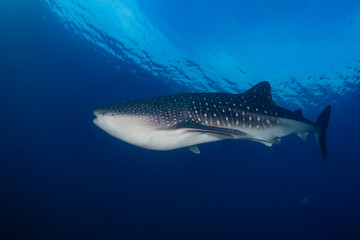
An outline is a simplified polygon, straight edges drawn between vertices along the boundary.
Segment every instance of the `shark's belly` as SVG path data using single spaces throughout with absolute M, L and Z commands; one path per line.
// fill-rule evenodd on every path
M 135 117 L 123 116 L 98 116 L 94 121 L 95 124 L 109 134 L 121 140 L 140 147 L 155 150 L 171 150 L 195 145 L 203 143 L 216 141 L 233 138 L 232 137 L 218 134 L 200 132 L 188 129 L 162 129 L 151 123 Z

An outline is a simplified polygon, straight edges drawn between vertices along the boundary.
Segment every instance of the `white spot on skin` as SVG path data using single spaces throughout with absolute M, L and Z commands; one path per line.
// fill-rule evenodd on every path
M 257 120 L 260 121 L 260 117 L 257 117 Z
M 220 123 L 218 119 L 217 121 L 217 125 L 221 124 Z
M 249 117 L 249 121 L 253 120 L 251 119 L 253 118 Z

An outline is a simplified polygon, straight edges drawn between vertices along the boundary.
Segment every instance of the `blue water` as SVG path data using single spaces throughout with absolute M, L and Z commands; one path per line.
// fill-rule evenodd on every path
M 359 151 L 360 119 L 360 5 L 359 1 L 248 1 L 204 1 L 120 0 L 96 1 L 42 0 L 34 1 L 2 0 L 0 7 L 0 239 L 360 239 L 360 155 Z M 206 91 L 240 92 L 265 79 L 272 84 L 275 102 L 291 110 L 302 108 L 305 116 L 313 121 L 327 104 L 332 104 L 333 108 L 328 131 L 328 162 L 324 163 L 312 135 L 306 142 L 295 136 L 284 138 L 281 145 L 269 148 L 261 144 L 247 141 L 226 141 L 200 145 L 201 155 L 196 155 L 185 149 L 163 152 L 141 149 L 113 138 L 94 126 L 92 109 L 98 105 L 173 93 Z

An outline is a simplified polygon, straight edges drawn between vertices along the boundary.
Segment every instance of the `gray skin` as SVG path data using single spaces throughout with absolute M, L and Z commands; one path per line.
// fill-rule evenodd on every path
M 109 134 L 131 144 L 141 147 L 154 150 L 170 150 L 185 147 L 189 147 L 192 152 L 199 153 L 197 145 L 203 143 L 229 139 L 245 139 L 260 142 L 269 147 L 274 143 L 280 143 L 281 138 L 294 133 L 305 140 L 308 133 L 315 133 L 318 140 L 321 134 L 326 134 L 327 123 L 329 116 L 327 116 L 326 126 L 323 132 L 323 127 L 304 118 L 300 109 L 294 112 L 278 107 L 272 99 L 270 83 L 266 82 L 261 82 L 242 94 L 214 93 L 191 93 L 162 96 L 152 98 L 102 106 L 94 109 L 95 118 L 94 123 Z M 326 143 L 325 146 L 325 155 L 326 159 Z

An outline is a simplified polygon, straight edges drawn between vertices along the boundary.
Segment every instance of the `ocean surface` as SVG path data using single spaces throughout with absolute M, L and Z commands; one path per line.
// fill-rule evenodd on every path
M 350 0 L 291 1 L 135 0 L 0 0 L 0 239 L 296 239 L 360 239 L 360 1 Z M 152 151 L 133 146 L 111 137 L 93 124 L 93 108 L 101 105 L 161 95 L 188 92 L 218 92 L 241 93 L 260 81 L 270 81 L 276 104 L 291 110 L 303 109 L 304 116 L 313 121 L 329 103 L 333 106 L 327 135 L 328 161 L 324 162 L 312 134 L 305 142 L 296 136 L 283 138 L 281 144 L 270 147 L 252 141 L 224 141 L 200 145 L 201 155 L 195 155 L 187 149 L 168 151 Z

